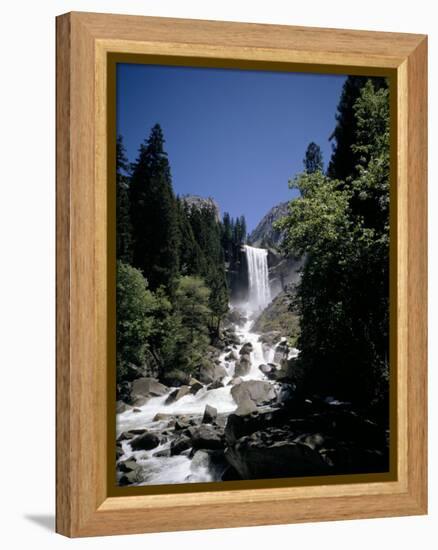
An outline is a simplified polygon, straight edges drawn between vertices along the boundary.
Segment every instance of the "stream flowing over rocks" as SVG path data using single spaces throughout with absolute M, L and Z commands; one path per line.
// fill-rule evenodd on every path
M 324 475 L 338 473 L 374 472 L 387 470 L 387 434 L 352 410 L 348 403 L 341 403 L 329 397 L 305 398 L 297 395 L 293 363 L 299 352 L 289 344 L 280 332 L 260 334 L 252 331 L 255 320 L 271 299 L 269 287 L 266 250 L 246 246 L 249 270 L 249 299 L 247 303 L 232 306 L 218 344 L 212 349 L 210 360 L 201 366 L 197 376 L 169 387 L 150 377 L 134 378 L 130 384 L 130 403 L 117 402 L 116 436 L 117 484 L 122 485 L 152 485 L 283 477 Z

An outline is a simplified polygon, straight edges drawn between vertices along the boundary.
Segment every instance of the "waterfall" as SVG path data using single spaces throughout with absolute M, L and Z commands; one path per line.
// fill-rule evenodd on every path
M 271 302 L 271 297 L 269 283 L 268 264 L 267 260 L 268 252 L 266 249 L 257 248 L 246 245 L 244 245 L 247 258 L 249 278 L 249 296 L 248 301 L 252 310 L 257 311 L 264 309 Z

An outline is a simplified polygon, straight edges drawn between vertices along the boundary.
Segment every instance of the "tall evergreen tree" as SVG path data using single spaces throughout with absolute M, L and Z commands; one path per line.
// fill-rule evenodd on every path
M 199 245 L 195 237 L 190 220 L 190 214 L 186 203 L 178 197 L 176 201 L 178 215 L 179 235 L 179 262 L 180 270 L 182 275 L 199 275 L 205 271 L 205 258 Z
M 224 253 L 224 258 L 227 263 L 231 261 L 232 256 L 233 236 L 233 229 L 232 220 L 229 213 L 225 212 L 223 216 L 222 227 L 222 234 L 221 238 L 222 246 Z
M 134 240 L 133 253 L 133 264 L 141 270 L 147 279 L 152 291 L 162 285 L 169 291 L 173 291 L 175 279 L 179 271 L 178 260 L 179 238 L 178 227 L 178 217 L 175 199 L 172 188 L 170 168 L 166 152 L 164 150 L 164 137 L 160 125 L 156 124 L 151 130 L 149 138 L 140 146 L 138 158 L 133 166 L 131 184 L 131 214 Z
M 118 135 L 116 145 L 116 255 L 117 259 L 127 263 L 132 262 L 132 228 L 130 214 L 129 181 L 129 164 L 126 155 L 126 151 L 124 147 L 122 136 Z
M 323 159 L 321 149 L 316 143 L 312 142 L 308 145 L 303 162 L 304 166 L 306 172 L 310 174 L 318 171 L 323 172 Z
M 201 270 L 199 274 L 204 280 L 207 286 L 210 290 L 209 307 L 211 311 L 210 328 L 213 334 L 218 334 L 221 319 L 228 309 L 228 303 L 229 299 L 224 262 L 225 262 L 224 253 L 222 246 L 221 237 L 223 234 L 220 224 L 216 218 L 216 211 L 208 206 L 200 207 L 192 207 L 190 214 L 190 221 L 193 232 L 205 260 L 201 264 Z
M 338 105 L 336 118 L 337 124 L 330 138 L 333 142 L 333 153 L 328 167 L 327 174 L 331 177 L 340 180 L 345 180 L 353 178 L 357 175 L 357 167 L 359 163 L 360 153 L 352 149 L 352 144 L 355 143 L 357 131 L 357 120 L 355 116 L 354 109 L 355 103 L 360 96 L 361 90 L 369 79 L 375 91 L 383 88 L 387 88 L 387 83 L 385 79 L 380 77 L 348 76 L 344 84 L 339 104 Z

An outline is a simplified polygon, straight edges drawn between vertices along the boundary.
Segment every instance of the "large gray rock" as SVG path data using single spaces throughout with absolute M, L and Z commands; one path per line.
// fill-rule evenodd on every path
M 136 451 L 137 450 L 151 450 L 159 445 L 160 441 L 158 436 L 149 432 L 145 432 L 147 433 L 142 434 L 133 439 L 130 443 L 132 450 Z
M 251 342 L 247 342 L 243 344 L 240 350 L 240 355 L 249 355 L 253 350 L 253 346 Z
M 267 428 L 282 426 L 288 419 L 288 412 L 283 409 L 278 409 L 265 412 L 258 412 L 248 415 L 240 415 L 233 413 L 228 416 L 227 423 L 225 429 L 225 437 L 228 445 L 233 445 L 236 441 L 242 437 Z M 245 401 L 242 403 L 243 407 L 246 403 Z
M 209 362 L 204 362 L 200 368 L 199 373 L 199 380 L 204 384 L 210 384 L 214 382 L 220 381 L 227 376 L 227 371 L 223 366 L 214 364 Z
M 191 439 L 191 443 L 194 449 L 223 449 L 224 445 L 223 436 L 223 431 L 216 427 L 209 425 L 203 424 L 198 427 L 193 427 L 189 428 L 188 432 Z
M 234 372 L 234 376 L 236 377 L 245 376 L 249 374 L 251 367 L 251 362 L 250 355 L 248 354 L 244 354 L 240 356 L 240 360 L 236 363 Z
M 233 398 L 238 405 L 248 400 L 254 402 L 255 405 L 262 405 L 270 402 L 276 398 L 276 393 L 272 384 L 266 381 L 252 380 L 243 381 L 239 384 L 232 387 L 231 392 Z
M 116 402 L 116 413 L 119 414 L 131 409 L 131 407 L 122 401 L 120 400 Z
M 165 395 L 169 389 L 167 387 L 160 383 L 154 378 L 143 377 L 137 379 L 133 381 L 132 386 L 131 394 L 134 401 L 139 398 L 147 398 Z
M 255 403 L 248 399 L 246 399 L 240 403 L 238 407 L 235 411 L 234 414 L 238 415 L 243 416 L 255 413 L 258 409 Z

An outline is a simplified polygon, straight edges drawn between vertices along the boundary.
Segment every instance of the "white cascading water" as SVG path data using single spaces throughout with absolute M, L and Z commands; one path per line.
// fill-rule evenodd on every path
M 209 390 L 205 387 L 195 395 L 189 394 L 170 404 L 165 403 L 173 388 L 164 396 L 152 398 L 144 405 L 117 415 L 117 435 L 129 430 L 139 428 L 146 428 L 152 432 L 160 433 L 167 425 L 166 419 L 154 420 L 157 414 L 172 415 L 191 415 L 202 416 L 207 404 L 216 408 L 219 415 L 228 415 L 238 407 L 231 394 L 232 385 L 228 385 L 234 375 L 235 361 L 226 361 L 227 352 L 223 352 L 219 357 L 220 364 L 225 367 L 228 376 L 222 380 L 224 387 Z M 266 307 L 271 301 L 266 250 L 244 245 L 248 260 L 249 280 L 249 298 L 247 303 L 239 305 L 239 309 L 248 319 L 244 325 L 234 327 L 241 343 L 240 346 L 234 346 L 236 353 L 244 343 L 252 343 L 252 350 L 250 354 L 251 368 L 246 376 L 241 376 L 241 380 L 268 380 L 259 368 L 261 364 L 272 363 L 274 358 L 274 349 L 263 345 L 259 340 L 259 335 L 251 330 L 253 323 L 252 317 Z M 221 478 L 209 465 L 184 455 L 155 457 L 154 454 L 159 451 L 164 451 L 170 447 L 170 441 L 165 442 L 151 451 L 132 451 L 129 441 L 122 441 L 123 454 L 121 460 L 134 456 L 143 469 L 144 476 L 139 485 L 216 481 Z
M 263 310 L 271 301 L 271 296 L 269 283 L 268 260 L 268 251 L 265 249 L 253 247 L 248 245 L 244 245 L 247 258 L 249 281 L 249 298 L 248 300 L 250 308 L 255 312 Z

